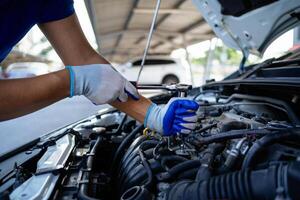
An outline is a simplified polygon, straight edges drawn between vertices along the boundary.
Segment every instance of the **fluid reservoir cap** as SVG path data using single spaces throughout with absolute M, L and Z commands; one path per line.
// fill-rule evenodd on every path
M 102 134 L 100 133 L 105 133 L 106 129 L 105 127 L 96 127 L 92 129 L 93 133 Z

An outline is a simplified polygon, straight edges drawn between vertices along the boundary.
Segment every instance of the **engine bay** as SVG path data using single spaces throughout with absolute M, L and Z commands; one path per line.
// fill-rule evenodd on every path
M 235 93 L 229 96 L 225 96 L 215 91 L 197 89 L 197 93 L 191 91 L 186 98 L 193 99 L 199 103 L 200 107 L 197 113 L 198 121 L 196 129 L 190 135 L 163 137 L 158 133 L 151 131 L 135 120 L 121 112 L 114 109 L 108 109 L 91 117 L 60 130 L 47 136 L 22 154 L 23 160 L 16 162 L 16 157 L 5 162 L 6 166 L 13 162 L 14 166 L 11 171 L 0 171 L 0 199 L 120 199 L 124 200 L 139 199 L 177 200 L 182 199 L 299 199 L 300 195 L 297 189 L 300 182 L 299 174 L 300 170 L 300 137 L 298 117 L 289 104 L 281 100 L 267 97 Z M 176 94 L 170 93 L 152 98 L 157 104 L 163 104 Z

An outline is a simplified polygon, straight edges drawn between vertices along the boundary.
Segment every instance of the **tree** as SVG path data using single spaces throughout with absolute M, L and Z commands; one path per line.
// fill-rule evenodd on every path
M 240 62 L 242 58 L 242 54 L 236 50 L 234 49 L 228 48 L 223 45 L 221 46 L 216 46 L 216 48 L 214 50 L 214 60 L 216 60 L 223 64 L 230 65 L 239 65 Z M 209 51 L 207 50 L 204 54 L 204 56 L 196 58 L 193 58 L 192 61 L 193 64 L 204 65 L 206 64 Z

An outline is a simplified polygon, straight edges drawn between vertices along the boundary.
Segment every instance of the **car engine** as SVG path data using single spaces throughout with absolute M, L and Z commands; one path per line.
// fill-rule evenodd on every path
M 266 97 L 234 93 L 229 96 L 225 96 L 215 91 L 203 91 L 199 89 L 190 92 L 186 98 L 195 99 L 199 104 L 197 128 L 189 135 L 165 137 L 146 128 L 141 124 L 125 114 L 114 109 L 109 109 L 47 136 L 36 144 L 23 154 L 30 157 L 20 164 L 15 163 L 14 169 L 4 177 L 0 177 L 1 185 L 0 190 L 2 199 L 120 199 L 124 200 L 139 199 L 156 199 L 160 200 L 193 199 L 300 199 L 298 188 L 300 181 L 300 141 L 299 120 L 291 106 L 282 100 Z M 158 104 L 163 104 L 176 94 L 170 93 L 155 97 L 151 99 Z

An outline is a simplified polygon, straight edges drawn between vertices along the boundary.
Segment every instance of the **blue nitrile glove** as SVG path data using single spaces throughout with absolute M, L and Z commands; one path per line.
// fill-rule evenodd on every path
M 96 105 L 107 103 L 117 100 L 117 99 L 122 102 L 126 102 L 129 96 L 136 100 L 139 99 L 139 95 L 136 89 L 133 85 L 114 69 L 111 65 L 107 64 L 91 64 L 93 65 L 77 66 L 67 66 L 66 68 L 70 74 L 70 97 L 77 95 L 83 95 L 85 96 Z
M 197 120 L 196 112 L 200 106 L 194 101 L 182 98 L 172 98 L 166 105 L 160 106 L 153 104 L 149 106 L 144 122 L 145 127 L 147 127 L 155 131 L 160 133 L 165 136 L 168 136 L 182 134 L 187 134 L 191 132 L 195 128 Z

